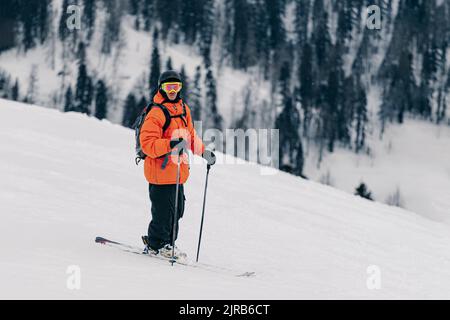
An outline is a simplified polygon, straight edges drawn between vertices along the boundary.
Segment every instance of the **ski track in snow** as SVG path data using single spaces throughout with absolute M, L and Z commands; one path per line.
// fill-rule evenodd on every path
M 234 165 L 218 164 L 211 169 L 200 262 L 235 270 L 257 272 L 255 277 L 243 278 L 170 264 L 99 245 L 93 241 L 97 235 L 140 247 L 140 236 L 146 232 L 150 216 L 150 206 L 142 166 L 136 167 L 134 163 L 134 136 L 131 130 L 86 116 L 0 100 L 0 239 L 1 243 L 0 276 L 0 298 L 123 299 L 339 299 L 450 298 L 450 234 L 448 225 L 436 222 L 402 209 L 364 200 L 342 191 L 280 172 L 274 175 L 261 175 L 259 166 L 251 164 Z M 192 164 L 190 179 L 186 186 L 187 208 L 181 223 L 181 233 L 177 243 L 192 258 L 196 255 L 205 173 L 205 164 Z M 81 290 L 68 290 L 66 283 L 69 276 L 66 272 L 69 265 L 78 265 L 81 271 Z M 368 290 L 366 283 L 368 278 L 367 267 L 377 265 L 381 271 L 381 290 Z

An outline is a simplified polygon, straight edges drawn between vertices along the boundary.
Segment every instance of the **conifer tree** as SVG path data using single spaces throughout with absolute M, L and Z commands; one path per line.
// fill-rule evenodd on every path
M 183 86 L 181 92 L 181 97 L 182 97 L 184 101 L 189 101 L 189 88 L 190 82 L 189 84 L 189 79 L 186 73 L 184 63 L 181 68 L 180 75 L 182 79 Z
M 106 86 L 103 80 L 99 80 L 97 83 L 96 87 L 95 104 L 95 117 L 101 120 L 102 119 L 106 118 L 107 113 L 108 97 L 108 91 Z
M 180 29 L 184 36 L 184 42 L 191 46 L 196 41 L 198 34 L 200 24 L 201 26 L 201 21 L 199 21 L 199 12 L 201 12 L 201 0 L 193 0 L 189 1 L 181 1 L 180 8 Z
M 361 182 L 359 186 L 355 189 L 355 193 L 354 194 L 369 200 L 373 200 L 371 192 L 368 189 L 365 183 L 363 182 Z
M 64 112 L 68 112 L 75 111 L 75 107 L 74 103 L 73 98 L 72 88 L 69 86 L 66 91 L 65 95 Z
M 96 18 L 96 4 L 95 0 L 83 0 L 84 2 L 83 15 L 83 19 L 84 25 L 87 29 L 87 36 L 86 36 L 88 41 L 91 41 L 92 37 L 94 33 L 94 30 Z
M 249 31 L 249 3 L 245 0 L 233 0 L 233 33 L 231 39 L 231 52 L 233 67 L 240 69 L 246 69 L 249 63 L 249 49 L 248 47 L 250 38 Z
M 92 80 L 87 72 L 87 67 L 83 62 L 79 66 L 76 86 L 74 103 L 75 105 L 75 111 L 89 115 L 91 114 L 91 105 L 93 97 L 93 93 L 94 89 L 93 87 Z
M 200 14 L 198 17 L 200 24 L 199 23 L 200 31 L 199 38 L 198 38 L 200 53 L 205 61 L 206 68 L 210 63 L 210 52 L 213 39 L 214 25 L 214 0 L 204 0 L 200 1 L 201 5 L 201 9 Z
M 354 101 L 355 109 L 355 151 L 357 152 L 361 151 L 365 144 L 366 132 L 366 126 L 368 121 L 367 108 L 367 100 L 365 91 L 360 82 L 357 82 L 356 87 L 352 89 L 355 97 Z
M 308 37 L 307 30 L 308 22 L 309 18 L 310 6 L 310 0 L 296 0 L 295 15 L 295 19 L 294 21 L 295 25 L 295 29 L 297 41 L 297 48 L 303 49 L 307 42 L 307 35 Z
M 189 93 L 189 105 L 191 109 L 192 113 L 192 117 L 194 121 L 200 121 L 203 119 L 202 116 L 202 102 L 201 79 L 201 70 L 200 66 L 197 66 L 196 69 L 194 76 L 193 86 Z
M 19 9 L 17 17 L 18 21 L 13 22 L 19 22 L 21 33 L 22 44 L 25 51 L 26 51 L 34 47 L 39 43 L 43 44 L 47 37 L 49 29 L 50 17 L 51 4 L 50 0 L 44 0 L 40 1 L 27 1 L 29 2 L 16 1 L 11 8 Z
M 412 55 L 407 48 L 403 48 L 403 51 L 401 52 L 398 65 L 391 65 L 387 68 L 389 75 L 385 82 L 385 87 L 383 93 L 383 98 L 379 114 L 382 126 L 382 132 L 384 129 L 386 121 L 390 121 L 397 120 L 398 123 L 403 123 L 404 116 L 405 112 L 412 111 L 414 107 L 414 102 L 416 101 L 417 93 L 413 72 L 412 63 Z
M 70 14 L 67 13 L 67 9 L 69 5 L 69 0 L 63 0 L 61 9 L 62 13 L 60 17 L 58 30 L 58 34 L 61 41 L 64 42 L 68 36 L 70 31 L 67 27 L 67 19 L 69 18 Z
M 151 57 L 150 67 L 149 86 L 150 91 L 151 91 L 157 88 L 158 84 L 159 77 L 161 72 L 160 67 L 160 56 L 158 46 L 158 37 L 159 39 L 158 31 L 156 28 L 153 35 L 153 49 Z
M 281 165 L 280 169 L 297 175 L 302 175 L 303 167 L 303 149 L 300 137 L 300 114 L 295 105 L 291 90 L 291 68 L 288 62 L 286 60 L 282 65 L 282 66 L 277 84 L 278 95 L 281 97 L 280 102 L 281 111 L 275 121 L 275 126 L 279 131 L 279 155 L 281 160 Z
M 304 117 L 303 118 L 303 134 L 307 135 L 311 120 L 313 111 L 314 101 L 314 77 L 312 67 L 312 50 L 309 44 L 305 43 L 302 50 L 302 55 L 300 63 L 298 78 L 300 83 L 299 94 Z
M 14 101 L 18 101 L 19 99 L 19 86 L 18 79 L 16 79 L 15 83 L 11 90 L 11 99 Z
M 212 128 L 221 130 L 222 128 L 223 120 L 218 110 L 217 105 L 217 94 L 216 81 L 213 74 L 211 68 L 207 68 L 206 72 L 205 83 L 206 92 L 205 95 L 205 107 L 204 105 L 206 116 L 206 129 Z
M 268 21 L 270 40 L 270 45 L 271 49 L 276 50 L 281 48 L 285 40 L 285 34 L 284 25 L 282 19 L 283 14 L 284 16 L 284 1 L 276 0 L 265 0 L 266 7 L 268 16 Z
M 140 112 L 139 106 L 137 104 L 136 99 L 134 94 L 130 93 L 127 97 L 125 102 L 123 120 L 122 124 L 126 127 L 131 128 L 132 128 L 133 125 Z
M 265 4 L 265 0 L 255 0 L 255 4 L 253 8 L 254 24 L 254 33 L 257 40 L 255 44 L 256 57 L 258 62 L 262 66 L 264 77 L 267 80 L 269 77 L 269 68 L 270 50 L 271 52 L 270 43 L 270 34 L 268 26 L 269 17 L 268 16 L 268 10 Z
M 275 128 L 279 130 L 279 145 L 280 167 L 281 170 L 299 175 L 302 175 L 304 158 L 303 155 L 303 148 L 299 133 L 300 117 L 298 110 L 294 107 L 293 100 L 289 95 L 286 99 L 285 103 L 281 112 L 278 116 L 275 122 Z
M 2 29 L 0 45 L 0 53 L 11 48 L 15 46 L 18 39 L 17 27 L 19 27 L 21 18 L 21 8 L 20 3 L 16 0 L 2 0 L 0 6 L 0 21 L 2 21 Z

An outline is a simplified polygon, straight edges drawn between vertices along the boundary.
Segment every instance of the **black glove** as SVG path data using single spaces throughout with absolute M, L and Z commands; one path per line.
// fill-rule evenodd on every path
M 216 162 L 216 158 L 215 153 L 209 150 L 205 150 L 202 156 L 206 161 L 207 159 L 207 164 L 210 166 L 214 165 Z
M 176 147 L 180 149 L 184 149 L 186 146 L 186 141 L 182 138 L 178 138 L 176 139 L 172 139 L 170 142 L 170 148 L 172 149 Z

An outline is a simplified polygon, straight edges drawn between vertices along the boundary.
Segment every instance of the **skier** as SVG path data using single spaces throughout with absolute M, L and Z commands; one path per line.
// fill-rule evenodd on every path
M 200 155 L 207 160 L 208 165 L 212 166 L 215 162 L 215 156 L 213 152 L 205 149 L 203 142 L 197 135 L 194 128 L 190 108 L 183 101 L 180 95 L 183 83 L 180 74 L 172 70 L 163 72 L 160 76 L 157 91 L 153 98 L 154 103 L 161 105 L 165 108 L 152 107 L 145 119 L 140 132 L 140 143 L 143 151 L 146 155 L 144 166 L 144 173 L 149 185 L 149 192 L 151 203 L 151 213 L 152 217 L 148 229 L 148 235 L 142 238 L 146 246 L 145 251 L 151 254 L 160 255 L 167 258 L 172 258 L 172 249 L 174 249 L 174 259 L 185 258 L 186 254 L 180 251 L 172 241 L 178 237 L 178 221 L 184 215 L 185 200 L 183 184 L 187 181 L 189 174 L 188 154 L 182 150 L 189 149 L 195 154 Z M 179 168 L 179 180 L 178 209 L 176 215 L 176 223 L 174 224 L 178 160 L 181 160 Z M 170 113 L 169 123 L 165 121 Z

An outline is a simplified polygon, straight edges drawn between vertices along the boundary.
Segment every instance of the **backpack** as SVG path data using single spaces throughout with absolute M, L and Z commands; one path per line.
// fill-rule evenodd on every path
M 135 140 L 136 144 L 135 146 L 136 156 L 135 161 L 137 166 L 141 160 L 145 160 L 146 156 L 141 147 L 140 140 L 140 134 L 141 128 L 144 123 L 147 116 L 153 107 L 159 107 L 163 111 L 165 118 L 165 122 L 162 128 L 163 134 L 167 129 L 170 125 L 172 118 L 181 118 L 185 125 L 187 126 L 187 123 L 184 117 L 186 117 L 186 105 L 182 101 L 183 113 L 181 114 L 172 116 L 165 105 L 152 102 L 150 102 L 142 111 L 136 120 L 132 127 L 135 131 Z M 164 155 L 160 157 L 164 157 Z

